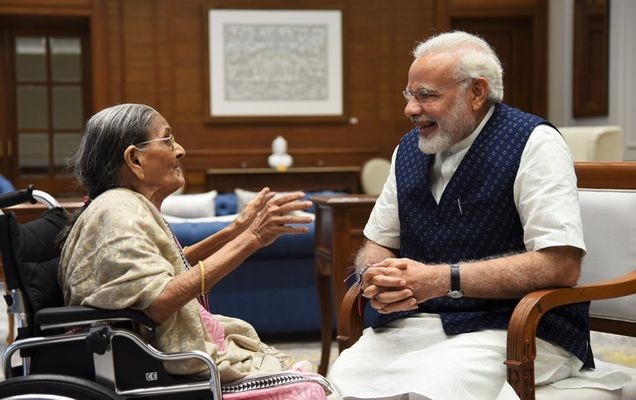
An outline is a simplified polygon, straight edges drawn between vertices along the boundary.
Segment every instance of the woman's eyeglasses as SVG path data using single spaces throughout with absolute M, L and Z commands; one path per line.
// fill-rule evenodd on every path
M 174 136 L 172 134 L 166 137 L 158 138 L 145 141 L 135 144 L 134 146 L 141 150 L 140 146 L 143 146 L 153 142 L 165 142 L 168 147 L 172 150 L 174 150 L 174 146 L 175 140 Z

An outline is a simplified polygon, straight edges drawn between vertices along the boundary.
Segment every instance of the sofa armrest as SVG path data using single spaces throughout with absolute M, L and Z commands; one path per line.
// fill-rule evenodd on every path
M 549 289 L 535 291 L 527 295 L 519 302 L 512 315 L 508 329 L 507 344 L 507 359 L 505 363 L 508 367 L 508 380 L 522 400 L 534 400 L 534 360 L 536 356 L 536 332 L 539 321 L 545 313 L 558 306 L 589 301 L 607 299 L 636 294 L 636 269 L 629 273 L 617 278 L 596 283 L 569 288 Z

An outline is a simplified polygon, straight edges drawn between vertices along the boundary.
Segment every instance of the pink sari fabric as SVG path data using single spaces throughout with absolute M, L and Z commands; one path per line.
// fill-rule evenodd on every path
M 225 350 L 225 346 L 224 342 L 225 336 L 225 332 L 223 326 L 214 318 L 212 314 L 208 311 L 199 303 L 198 306 L 202 322 L 207 330 L 210 337 L 219 350 L 220 351 Z
M 223 395 L 223 400 L 317 400 L 326 399 L 326 395 L 324 390 L 320 384 L 313 382 L 297 382 L 292 384 L 276 386 L 271 388 L 252 390 L 244 392 Z
M 284 383 L 271 387 L 260 389 L 254 389 L 242 391 L 235 393 L 224 393 L 223 400 L 322 400 L 326 399 L 326 395 L 325 390 L 322 385 L 315 381 L 304 380 L 295 382 Z M 212 314 L 199 303 L 199 310 L 201 319 L 211 338 L 221 352 L 224 350 L 225 331 L 222 325 L 216 320 Z M 325 378 L 311 372 L 311 364 L 307 361 L 300 361 L 295 364 L 289 372 L 294 372 L 301 375 L 321 381 Z M 278 375 L 274 373 L 270 377 Z M 267 379 L 267 375 L 262 377 Z

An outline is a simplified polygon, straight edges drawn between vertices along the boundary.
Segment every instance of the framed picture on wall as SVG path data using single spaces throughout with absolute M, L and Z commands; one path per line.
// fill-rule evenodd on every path
M 207 12 L 208 40 L 207 52 L 208 70 L 208 120 L 283 119 L 344 119 L 343 81 L 342 10 L 241 9 L 209 8 Z

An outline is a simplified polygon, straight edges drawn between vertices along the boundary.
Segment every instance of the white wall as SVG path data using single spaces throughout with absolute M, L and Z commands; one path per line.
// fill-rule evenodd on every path
M 610 0 L 609 91 L 609 113 L 607 117 L 572 118 L 572 84 L 573 18 L 574 0 L 549 0 L 549 62 L 548 119 L 557 126 L 608 125 L 620 125 L 624 132 L 625 147 L 624 160 L 636 160 L 636 78 L 634 74 L 636 70 L 636 0 Z

